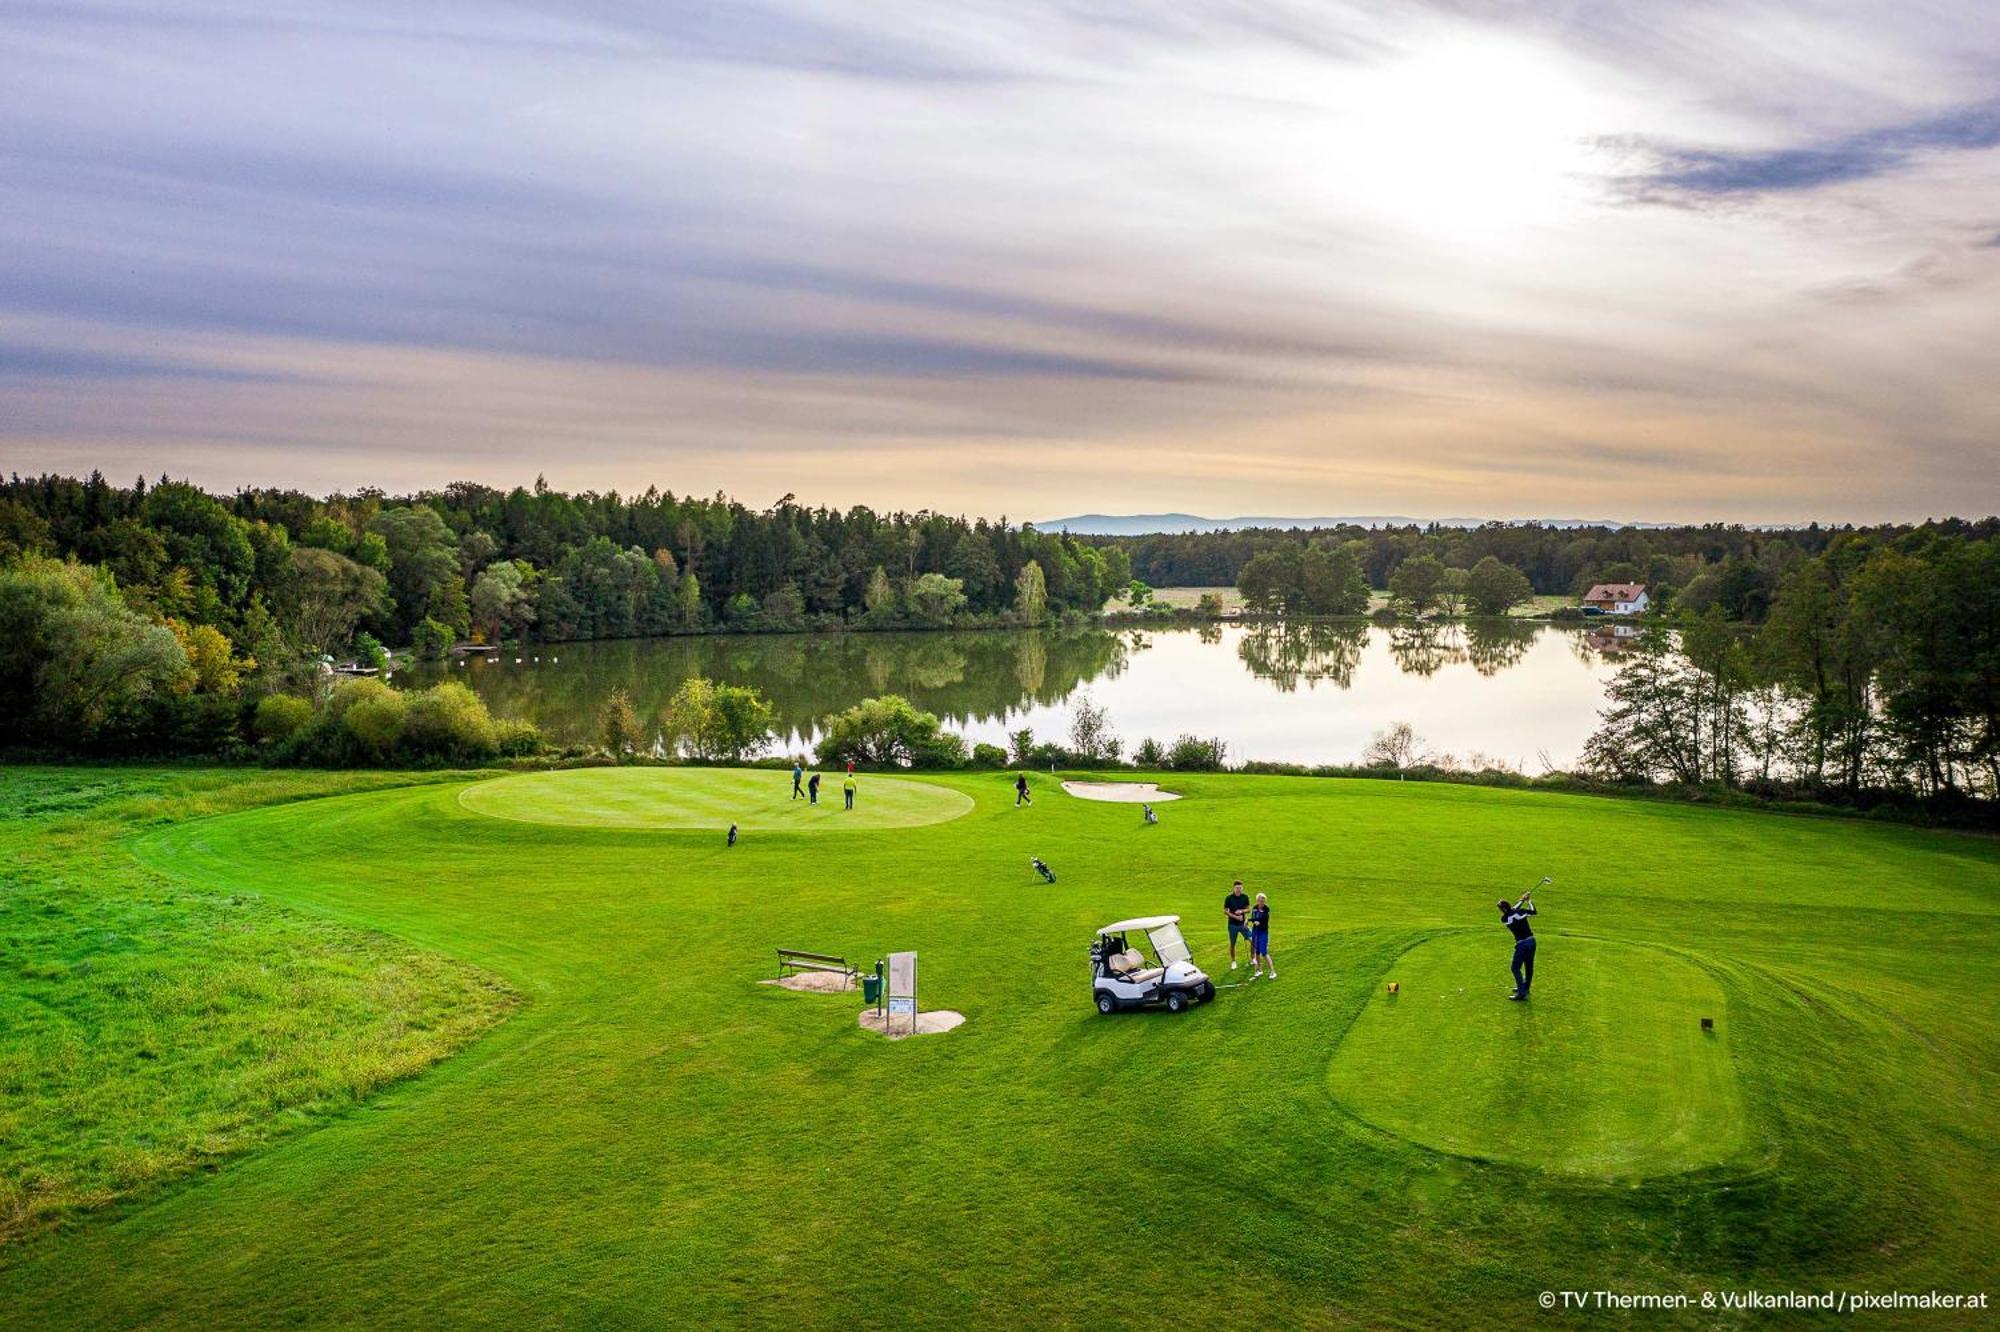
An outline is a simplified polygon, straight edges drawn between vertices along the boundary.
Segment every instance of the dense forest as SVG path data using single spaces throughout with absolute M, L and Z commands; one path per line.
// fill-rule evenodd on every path
M 1266 529 L 1125 537 L 1085 537 L 1078 540 L 1128 554 L 1133 576 L 1153 586 L 1241 586 L 1254 603 L 1271 582 L 1258 579 L 1253 563 L 1265 556 L 1265 568 L 1307 558 L 1317 551 L 1340 560 L 1321 574 L 1327 605 L 1340 606 L 1356 585 L 1388 591 L 1397 572 L 1407 561 L 1428 556 L 1445 570 L 1474 571 L 1485 559 L 1523 575 L 1532 594 L 1576 597 L 1596 582 L 1646 583 L 1657 605 L 1667 599 L 1696 612 L 1716 607 L 1731 621 L 1761 623 L 1787 575 L 1804 562 L 1824 555 L 1836 545 L 1923 545 L 1985 540 L 2000 536 L 2000 520 L 1989 517 L 1977 521 L 1949 520 L 1923 525 L 1826 526 L 1774 529 L 1721 525 L 1646 528 L 1566 527 L 1496 523 L 1474 528 L 1419 526 L 1279 531 Z M 1310 582 L 1314 571 L 1308 566 L 1292 579 L 1294 588 Z
M 324 760 L 481 758 L 531 741 L 493 722 L 461 686 L 443 685 L 410 716 L 389 692 L 349 691 L 336 709 L 307 684 L 330 658 L 380 665 L 384 643 L 434 658 L 457 641 L 572 640 L 731 630 L 1037 625 L 1091 616 L 1131 583 L 1126 554 L 1021 526 L 937 515 L 804 508 L 788 498 L 761 512 L 721 497 L 565 495 L 540 484 L 507 492 L 465 483 L 400 499 L 372 491 L 318 498 L 293 491 L 245 490 L 223 497 L 171 479 L 119 487 L 98 476 L 9 478 L 0 497 L 0 744 L 133 752 L 217 751 L 253 737 L 326 733 L 313 755 Z M 310 715 L 287 703 L 314 696 Z
M 421 643 L 426 624 L 455 636 L 538 638 L 547 641 L 644 636 L 708 628 L 785 629 L 850 624 L 909 627 L 985 621 L 1038 623 L 1071 611 L 1094 612 L 1131 580 L 1125 553 L 1022 527 L 940 515 L 806 508 L 787 498 L 761 512 L 727 499 L 682 498 L 669 493 L 566 495 L 540 484 L 507 492 L 466 483 L 398 499 L 372 491 L 318 498 L 294 491 L 248 490 L 221 497 L 175 481 L 117 487 L 95 473 L 86 480 L 49 476 L 0 483 L 0 556 L 34 551 L 103 566 L 128 595 L 188 623 L 213 625 L 245 648 L 264 631 L 262 616 L 276 616 L 312 650 L 337 650 L 354 625 L 392 644 Z

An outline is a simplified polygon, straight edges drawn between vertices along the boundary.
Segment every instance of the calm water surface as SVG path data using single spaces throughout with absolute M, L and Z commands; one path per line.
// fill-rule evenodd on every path
M 902 693 L 970 739 L 1002 743 L 1007 732 L 1028 726 L 1042 739 L 1065 739 L 1074 700 L 1085 693 L 1106 709 L 1128 748 L 1149 735 L 1165 743 L 1185 731 L 1226 740 L 1231 761 L 1352 762 L 1372 734 L 1394 721 L 1408 721 L 1435 751 L 1488 756 L 1532 772 L 1573 762 L 1593 728 L 1618 647 L 1609 630 L 1586 631 L 1531 623 L 1477 622 L 1383 628 L 1358 622 L 1165 630 L 716 636 L 535 646 L 499 657 L 397 671 L 395 683 L 417 688 L 443 678 L 466 678 L 498 716 L 531 719 L 558 741 L 587 741 L 604 700 L 615 688 L 628 692 L 643 718 L 655 718 L 682 681 L 694 675 L 756 687 L 774 702 L 787 751 L 810 745 L 823 718 L 873 694 Z

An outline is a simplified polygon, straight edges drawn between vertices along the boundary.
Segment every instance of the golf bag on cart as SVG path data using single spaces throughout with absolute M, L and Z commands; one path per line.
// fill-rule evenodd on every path
M 1056 875 L 1040 857 L 1031 857 L 1031 865 L 1046 883 L 1052 884 L 1056 882 Z

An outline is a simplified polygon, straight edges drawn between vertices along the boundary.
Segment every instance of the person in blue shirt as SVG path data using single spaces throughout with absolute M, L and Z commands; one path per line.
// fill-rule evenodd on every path
M 1511 966 L 1516 988 L 1509 998 L 1518 1002 L 1528 999 L 1534 972 L 1536 940 L 1529 923 L 1529 918 L 1537 914 L 1530 892 L 1522 896 L 1517 903 L 1510 903 L 1503 899 L 1497 903 L 1502 923 L 1508 928 L 1516 941 Z
M 804 774 L 802 765 L 796 760 L 792 772 L 792 793 L 791 798 L 795 800 L 803 797 L 805 793 L 802 785 Z

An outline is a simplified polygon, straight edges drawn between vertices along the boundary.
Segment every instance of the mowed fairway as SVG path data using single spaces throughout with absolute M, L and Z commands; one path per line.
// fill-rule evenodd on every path
M 511 1016 L 458 1055 L 317 1128 L 0 1252 L 0 1323 L 18 1327 L 505 1326 L 1104 1326 L 1103 1314 L 1242 1326 L 1488 1326 L 1532 1324 L 1541 1290 L 1994 1289 L 2000 1248 L 2000 848 L 1990 841 L 1893 827 L 1475 788 L 1240 776 L 1182 777 L 1154 828 L 1132 807 L 1067 798 L 1047 775 L 1021 810 L 1002 774 L 862 781 L 886 822 L 907 784 L 911 826 L 842 826 L 837 784 L 826 812 L 786 826 L 789 774 L 591 770 L 305 800 L 151 829 L 131 851 L 195 892 L 255 897 L 388 934 L 486 970 L 521 997 Z M 1094 926 L 1139 913 L 1181 912 L 1198 961 L 1228 983 L 1219 904 L 1233 876 L 1272 897 L 1278 980 L 1231 989 L 1192 1013 L 1094 1014 L 1084 955 Z M 856 999 L 763 987 L 779 945 L 873 959 L 899 947 L 919 950 L 924 1004 L 967 1014 L 956 1032 L 892 1044 L 855 1026 Z M 1493 907 L 1545 875 L 1534 1000 L 1506 1003 L 1508 941 Z M 1696 1310 L 1648 1321 L 1704 1327 L 1743 1317 Z M 1923 1326 L 1974 1326 L 1987 1314 L 1928 1314 Z M 1034 854 L 1061 875 L 1047 887 L 1028 868 Z

